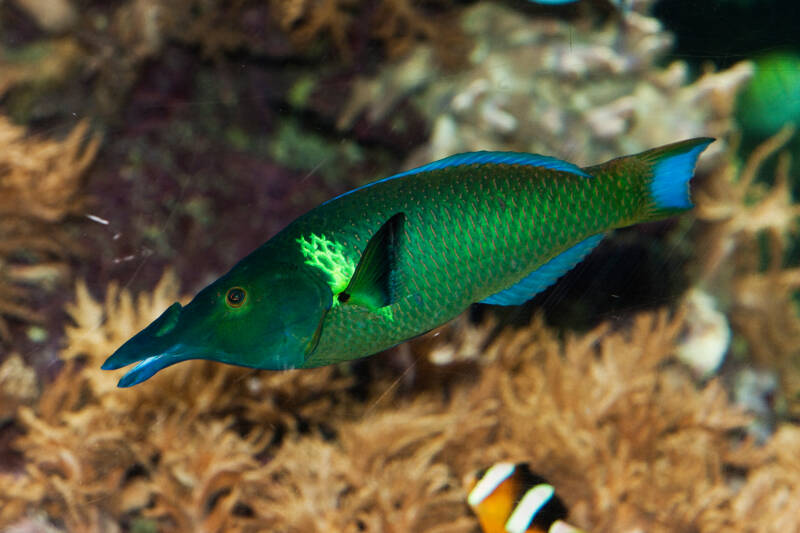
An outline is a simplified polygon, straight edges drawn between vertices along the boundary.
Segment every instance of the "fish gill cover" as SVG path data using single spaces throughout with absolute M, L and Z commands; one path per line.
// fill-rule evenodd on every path
M 0 111 L 4 119 L 0 140 L 0 186 L 15 193 L 0 198 L 1 267 L 7 339 L 0 349 L 0 527 L 60 531 L 477 531 L 467 506 L 463 475 L 497 461 L 524 461 L 552 482 L 570 510 L 570 522 L 590 531 L 790 531 L 800 528 L 794 503 L 800 495 L 798 408 L 800 322 L 793 293 L 800 287 L 795 250 L 797 211 L 789 128 L 737 156 L 736 95 L 753 73 L 747 60 L 720 71 L 668 55 L 673 39 L 643 0 L 621 13 L 604 1 L 584 0 L 563 6 L 396 1 L 176 2 L 13 2 L 0 4 Z M 106 356 L 175 301 L 180 301 L 304 210 L 370 179 L 466 150 L 517 150 L 548 154 L 583 165 L 701 134 L 721 137 L 701 166 L 692 195 L 697 209 L 670 227 L 660 225 L 617 235 L 592 261 L 532 305 L 495 314 L 479 309 L 407 346 L 357 365 L 272 373 L 194 362 L 179 365 L 135 389 L 119 391 L 114 376 L 98 368 Z M 560 320 L 590 326 L 580 331 L 553 326 Z M 625 259 L 608 263 L 612 251 Z

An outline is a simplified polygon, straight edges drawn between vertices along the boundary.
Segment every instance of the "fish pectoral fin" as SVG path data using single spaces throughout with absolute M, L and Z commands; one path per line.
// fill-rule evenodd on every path
M 305 350 L 304 357 L 307 358 L 313 354 L 317 347 L 319 343 L 321 336 L 323 328 L 324 321 L 328 311 L 325 311 L 320 319 L 319 323 L 311 339 L 307 345 Z
M 383 307 L 393 304 L 397 299 L 398 287 L 398 279 L 397 265 L 400 241 L 406 217 L 404 213 L 400 212 L 388 219 L 370 239 L 346 288 L 336 296 L 340 303 L 361 305 L 375 311 Z

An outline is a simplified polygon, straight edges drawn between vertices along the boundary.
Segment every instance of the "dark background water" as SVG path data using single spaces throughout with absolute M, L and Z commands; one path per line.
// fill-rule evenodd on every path
M 739 61 L 777 50 L 793 49 L 797 52 L 800 45 L 800 2 L 789 0 L 662 0 L 654 6 L 654 13 L 676 36 L 676 45 L 672 55 L 683 58 L 695 64 L 709 59 L 722 68 Z

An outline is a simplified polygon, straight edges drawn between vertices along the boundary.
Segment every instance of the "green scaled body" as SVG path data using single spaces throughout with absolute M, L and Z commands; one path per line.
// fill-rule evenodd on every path
M 310 368 L 367 356 L 402 342 L 445 323 L 476 302 L 505 305 L 520 304 L 548 286 L 591 251 L 605 233 L 619 227 L 669 216 L 691 208 L 688 185 L 698 156 L 712 139 L 693 139 L 583 169 L 551 157 L 503 152 L 478 152 L 458 155 L 366 185 L 336 198 L 304 214 L 198 294 L 185 308 L 175 303 L 163 315 L 121 347 L 102 366 L 110 370 L 139 362 L 119 383 L 126 387 L 143 381 L 162 368 L 187 359 L 201 358 L 264 369 Z

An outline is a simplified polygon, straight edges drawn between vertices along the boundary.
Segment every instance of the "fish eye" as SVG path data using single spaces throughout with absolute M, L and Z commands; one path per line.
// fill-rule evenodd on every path
M 237 308 L 242 306 L 246 299 L 247 293 L 243 288 L 239 287 L 234 287 L 229 289 L 226 295 L 226 300 L 229 306 Z

